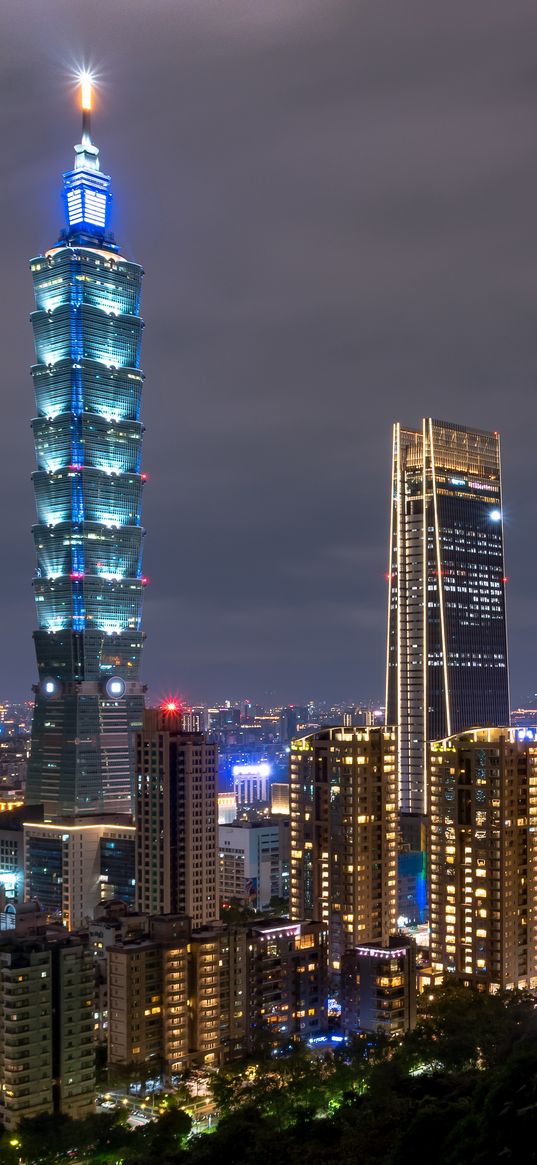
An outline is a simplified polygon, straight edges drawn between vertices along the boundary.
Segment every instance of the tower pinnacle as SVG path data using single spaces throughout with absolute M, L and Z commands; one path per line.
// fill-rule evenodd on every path
M 91 74 L 85 72 L 80 75 L 80 87 L 82 118 L 82 145 L 91 144 L 91 120 L 92 98 L 93 94 L 92 85 L 93 84 Z
M 75 146 L 75 169 L 99 170 L 98 148 L 92 143 L 91 134 L 91 113 L 93 101 L 93 80 L 91 74 L 84 72 L 79 77 L 82 118 L 82 128 L 81 143 Z

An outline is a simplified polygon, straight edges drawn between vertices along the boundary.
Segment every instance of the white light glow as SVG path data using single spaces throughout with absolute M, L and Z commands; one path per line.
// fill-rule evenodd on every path
M 237 764 L 232 767 L 232 775 L 235 777 L 270 777 L 272 770 L 271 764 L 265 762 L 245 764 Z
M 92 94 L 93 78 L 92 74 L 84 70 L 79 75 L 79 79 L 81 91 L 81 106 L 83 111 L 90 112 L 92 107 Z

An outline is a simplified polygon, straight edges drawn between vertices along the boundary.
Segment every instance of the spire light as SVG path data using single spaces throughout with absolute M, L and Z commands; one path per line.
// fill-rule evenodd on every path
M 93 93 L 92 89 L 93 83 L 93 78 L 91 74 L 83 71 L 79 76 L 81 96 L 81 107 L 83 112 L 91 112 L 92 106 L 92 99 Z

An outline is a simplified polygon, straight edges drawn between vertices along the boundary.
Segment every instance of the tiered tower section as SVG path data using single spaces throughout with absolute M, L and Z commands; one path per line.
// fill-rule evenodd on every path
M 143 322 L 139 315 L 142 268 L 122 257 L 109 230 L 111 198 L 109 177 L 100 172 L 98 152 L 90 137 L 91 89 L 83 83 L 83 131 L 81 144 L 75 147 L 75 167 L 62 178 L 67 224 L 57 245 L 31 262 L 36 304 L 32 319 L 37 362 L 32 369 L 38 415 L 32 423 L 38 467 L 33 476 L 38 521 L 33 530 L 38 560 L 34 584 L 38 623 L 34 636 L 39 676 L 36 693 L 26 801 L 45 802 L 54 813 L 129 812 L 132 807 L 132 769 L 131 732 L 143 726 L 143 688 L 138 677 L 142 647 L 141 616 L 143 596 L 141 498 L 145 474 L 140 473 L 143 429 L 139 415 L 143 377 L 139 364 Z

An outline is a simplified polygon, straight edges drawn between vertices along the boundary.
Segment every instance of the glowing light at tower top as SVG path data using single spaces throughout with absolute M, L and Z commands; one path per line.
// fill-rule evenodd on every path
M 92 108 L 93 88 L 93 78 L 91 74 L 85 71 L 80 74 L 79 80 L 80 84 L 81 107 L 83 112 L 90 112 Z

